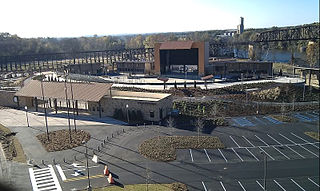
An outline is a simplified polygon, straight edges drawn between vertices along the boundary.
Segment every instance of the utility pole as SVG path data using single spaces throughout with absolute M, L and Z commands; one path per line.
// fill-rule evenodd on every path
M 75 133 L 77 129 L 76 126 L 76 122 L 75 109 L 75 105 L 73 92 L 72 81 L 70 77 L 71 94 L 72 98 L 73 112 L 74 125 L 75 131 Z M 69 66 L 69 73 L 71 71 L 70 67 L 70 63 Z M 75 63 L 75 60 L 74 61 Z
M 44 105 L 45 120 L 46 132 L 47 136 L 47 140 L 50 141 L 49 136 L 48 127 L 47 116 L 46 103 L 44 97 L 44 91 L 43 84 L 42 80 L 44 79 L 40 79 L 41 87 L 42 98 Z M 40 76 L 42 76 L 41 67 L 39 68 L 40 72 Z
M 64 70 L 65 78 L 64 87 L 65 85 L 65 96 L 66 100 L 67 112 L 68 120 L 69 134 L 70 144 L 72 141 L 71 132 L 70 117 L 68 102 L 67 89 L 67 83 L 66 85 L 67 79 L 66 70 Z
M 86 164 L 87 172 L 88 186 L 87 190 L 89 191 L 93 190 L 92 189 L 90 181 L 89 167 L 88 160 L 88 156 L 87 145 L 85 141 L 84 141 L 81 143 L 85 145 L 85 150 Z

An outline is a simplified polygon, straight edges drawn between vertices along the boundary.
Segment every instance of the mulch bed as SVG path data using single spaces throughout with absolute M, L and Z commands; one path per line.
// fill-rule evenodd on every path
M 225 147 L 218 137 L 210 136 L 158 136 L 160 137 L 155 137 L 144 141 L 139 147 L 139 152 L 144 156 L 152 160 L 161 161 L 172 161 L 176 159 L 176 154 L 175 150 L 178 149 L 216 149 Z
M 37 135 L 37 137 L 47 151 L 50 152 L 65 150 L 73 148 L 82 145 L 82 141 L 88 142 L 90 138 L 90 134 L 89 133 L 82 130 L 74 131 L 73 129 L 71 132 L 71 143 L 70 140 L 69 131 L 67 130 L 59 130 L 55 131 L 49 132 L 49 142 L 47 139 L 47 134 L 45 133 Z

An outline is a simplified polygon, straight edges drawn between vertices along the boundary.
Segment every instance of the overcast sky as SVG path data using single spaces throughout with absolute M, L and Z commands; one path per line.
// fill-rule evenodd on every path
M 245 28 L 256 28 L 278 26 L 284 26 L 306 24 L 314 22 L 319 22 L 319 0 L 154 0 L 42 0 L 2 0 L 0 12 L 0 32 L 8 32 L 12 34 L 16 34 L 21 37 L 75 37 L 93 35 L 133 34 L 138 33 L 169 32 L 191 31 L 221 29 L 235 29 L 239 22 L 240 16 L 244 17 Z

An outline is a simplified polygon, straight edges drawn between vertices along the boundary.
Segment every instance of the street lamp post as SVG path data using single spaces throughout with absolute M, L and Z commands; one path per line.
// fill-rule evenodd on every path
M 85 141 L 81 141 L 83 142 L 81 143 L 85 145 L 85 151 L 86 163 L 87 173 L 88 185 L 87 190 L 89 191 L 93 190 L 92 189 L 90 181 L 89 167 L 88 160 L 88 156 L 87 145 Z
M 28 107 L 26 106 L 24 107 L 26 112 L 26 116 L 27 126 L 30 127 L 28 117 L 28 112 L 27 111 Z
M 127 115 L 127 119 L 129 125 L 129 116 L 128 109 L 129 107 L 127 103 L 126 105 Z
M 64 70 L 65 78 L 64 86 L 65 92 L 65 96 L 67 109 L 68 123 L 69 131 L 69 135 L 70 143 L 72 142 L 72 138 L 71 133 L 72 133 L 71 131 L 70 118 L 69 107 L 68 103 L 69 103 L 67 92 L 67 77 L 66 70 Z
M 267 186 L 266 184 L 267 172 L 267 157 L 266 153 L 265 153 L 261 151 L 261 154 L 265 155 L 264 156 L 264 191 L 268 190 L 267 189 L 266 185 Z

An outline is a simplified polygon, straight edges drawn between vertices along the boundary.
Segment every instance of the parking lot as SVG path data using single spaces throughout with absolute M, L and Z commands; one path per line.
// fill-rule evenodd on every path
M 284 178 L 268 179 L 266 186 L 267 190 L 278 191 L 295 191 L 319 190 L 319 177 L 296 177 L 294 178 Z M 254 180 L 236 180 L 228 182 L 218 181 L 213 181 L 207 182 L 203 181 L 199 182 L 199 188 L 203 187 L 203 190 L 208 191 L 244 191 L 248 190 L 253 191 L 264 190 L 264 183 L 263 179 L 258 179 Z

